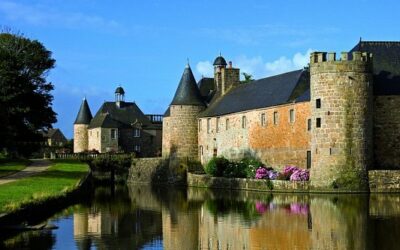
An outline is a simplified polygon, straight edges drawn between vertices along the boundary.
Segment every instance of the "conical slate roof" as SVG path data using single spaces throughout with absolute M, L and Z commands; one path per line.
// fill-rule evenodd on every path
M 205 106 L 205 105 L 202 99 L 199 89 L 197 85 L 191 69 L 189 65 L 187 65 L 184 71 L 182 76 L 178 87 L 174 97 L 171 103 L 171 105 L 186 105 L 201 106 Z
M 82 102 L 81 106 L 76 119 L 74 123 L 75 124 L 89 124 L 92 119 L 92 115 L 88 104 L 86 98 L 84 98 Z

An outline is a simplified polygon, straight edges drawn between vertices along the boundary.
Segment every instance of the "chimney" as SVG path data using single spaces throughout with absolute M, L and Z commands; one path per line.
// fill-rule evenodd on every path
M 228 68 L 232 68 L 232 61 L 229 61 L 228 66 Z

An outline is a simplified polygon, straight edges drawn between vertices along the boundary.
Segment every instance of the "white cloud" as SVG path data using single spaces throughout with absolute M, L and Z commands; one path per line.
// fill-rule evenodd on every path
M 196 64 L 196 71 L 202 76 L 209 77 L 213 77 L 213 74 L 214 70 L 213 66 L 210 61 L 201 61 Z
M 293 70 L 299 69 L 307 65 L 309 60 L 309 56 L 312 51 L 313 50 L 309 49 L 303 54 L 299 52 L 298 52 L 294 55 L 292 59 L 289 59 L 284 56 L 283 56 L 276 60 L 272 62 L 266 62 L 265 67 L 267 75 L 274 75 L 285 72 Z
M 4 15 L 5 18 L 11 21 L 18 21 L 37 26 L 54 26 L 72 28 L 76 29 L 81 28 L 94 28 L 109 31 L 115 31 L 113 30 L 121 31 L 121 26 L 114 20 L 107 20 L 103 17 L 76 12 L 77 13 L 68 13 L 57 10 L 48 6 L 22 4 L 9 1 L 0 1 L 0 13 Z

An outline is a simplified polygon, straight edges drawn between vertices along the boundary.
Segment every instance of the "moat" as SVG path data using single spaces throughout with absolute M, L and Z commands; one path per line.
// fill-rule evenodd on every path
M 400 194 L 344 195 L 285 194 L 243 191 L 215 190 L 196 188 L 183 188 L 153 187 L 141 185 L 129 185 L 114 187 L 99 187 L 85 195 L 82 200 L 71 206 L 64 209 L 45 221 L 59 228 L 51 230 L 32 231 L 21 233 L 2 232 L 0 248 L 11 249 L 397 249 L 397 240 L 400 236 Z

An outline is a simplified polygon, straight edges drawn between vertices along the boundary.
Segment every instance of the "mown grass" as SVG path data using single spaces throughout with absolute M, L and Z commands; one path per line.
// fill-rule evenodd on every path
M 10 160 L 12 161 L 1 160 L 0 163 L 0 177 L 8 176 L 9 175 L 17 172 L 20 171 L 26 167 L 30 162 L 29 160 Z
M 52 166 L 47 170 L 37 175 L 33 176 L 10 183 L 2 185 L 0 185 L 0 213 L 12 212 L 29 204 L 40 203 L 50 198 L 62 196 L 74 189 L 82 178 L 87 174 L 89 169 L 87 164 L 74 161 L 54 161 Z

